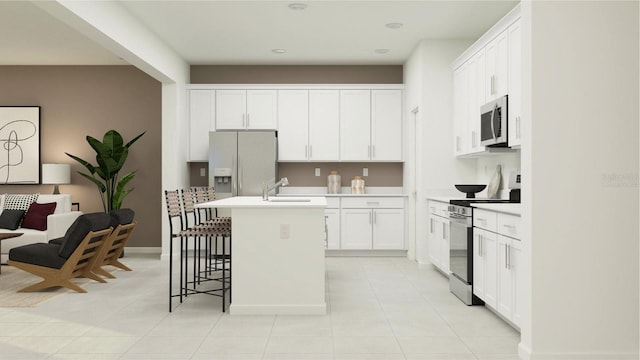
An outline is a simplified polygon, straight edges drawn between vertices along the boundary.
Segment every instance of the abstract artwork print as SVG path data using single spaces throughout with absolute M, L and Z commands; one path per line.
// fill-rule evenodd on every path
M 40 106 L 0 106 L 0 184 L 40 184 Z

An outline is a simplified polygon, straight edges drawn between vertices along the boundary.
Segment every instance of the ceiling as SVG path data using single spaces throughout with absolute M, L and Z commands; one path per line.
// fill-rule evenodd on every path
M 517 1 L 305 1 L 306 10 L 292 10 L 287 6 L 293 2 L 278 1 L 157 1 L 121 0 L 120 4 L 190 64 L 277 65 L 297 64 L 302 65 L 386 65 L 403 64 L 421 39 L 476 39 L 513 8 Z M 123 60 L 28 1 L 0 1 L 0 50 L 0 65 L 101 65 L 124 64 Z M 401 23 L 402 27 L 395 29 L 386 28 L 387 23 Z M 272 49 L 285 49 L 285 54 L 275 54 Z M 385 54 L 375 53 L 375 49 L 389 49 Z

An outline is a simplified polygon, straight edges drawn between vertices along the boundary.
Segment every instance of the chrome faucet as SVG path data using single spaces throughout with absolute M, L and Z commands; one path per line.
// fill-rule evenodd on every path
M 281 180 L 274 184 L 275 185 L 270 186 L 266 183 L 263 184 L 262 200 L 264 201 L 268 201 L 268 195 L 269 191 L 270 191 L 277 188 L 281 186 L 285 186 L 289 184 L 287 178 L 283 177 Z

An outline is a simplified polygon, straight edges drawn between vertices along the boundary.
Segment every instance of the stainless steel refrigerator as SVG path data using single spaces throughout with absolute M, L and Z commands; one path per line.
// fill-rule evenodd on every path
M 209 185 L 214 187 L 216 191 L 216 198 L 220 199 L 235 196 L 261 196 L 264 183 L 273 183 L 277 177 L 277 137 L 274 131 L 222 131 L 210 133 L 209 154 Z

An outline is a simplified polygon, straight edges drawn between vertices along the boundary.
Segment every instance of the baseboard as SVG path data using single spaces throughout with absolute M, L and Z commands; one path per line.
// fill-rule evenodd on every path
M 161 247 L 125 247 L 124 251 L 125 255 L 130 254 L 143 254 L 160 255 L 162 251 Z
M 326 303 L 314 305 L 294 305 L 296 304 L 288 305 L 244 305 L 231 303 L 229 307 L 230 314 L 233 315 L 326 315 Z
M 328 257 L 407 257 L 407 250 L 356 250 L 334 249 L 325 249 L 325 256 Z
M 518 347 L 518 354 L 521 360 L 635 360 L 639 359 L 639 353 L 564 353 L 539 353 L 531 352 L 531 350 L 520 343 Z

